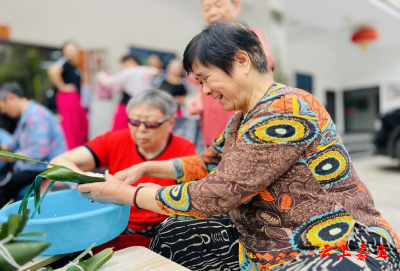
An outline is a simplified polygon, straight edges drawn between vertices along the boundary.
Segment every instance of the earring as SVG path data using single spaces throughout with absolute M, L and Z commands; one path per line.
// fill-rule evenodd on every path
M 246 75 L 249 75 L 249 73 L 250 72 L 246 71 Z

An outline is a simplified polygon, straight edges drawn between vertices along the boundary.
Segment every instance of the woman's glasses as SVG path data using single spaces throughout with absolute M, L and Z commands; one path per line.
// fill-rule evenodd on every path
M 162 122 L 143 121 L 133 119 L 128 119 L 129 124 L 133 125 L 131 126 L 139 127 L 142 123 L 144 124 L 146 128 L 153 129 L 160 127 L 161 125 L 167 121 L 168 120 L 166 120 Z

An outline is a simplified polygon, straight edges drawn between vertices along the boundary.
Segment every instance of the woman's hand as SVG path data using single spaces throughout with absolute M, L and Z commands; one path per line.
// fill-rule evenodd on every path
M 107 204 L 130 204 L 134 194 L 135 188 L 127 184 L 113 176 L 107 173 L 105 176 L 106 182 L 101 182 L 89 184 L 81 184 L 77 186 L 79 193 L 83 198 L 96 201 L 100 203 Z
M 116 178 L 122 181 L 126 184 L 130 185 L 134 183 L 138 180 L 143 176 L 145 175 L 146 171 L 146 162 L 143 163 L 139 164 L 138 164 L 131 167 L 122 171 L 118 172 L 115 174 L 115 178 Z

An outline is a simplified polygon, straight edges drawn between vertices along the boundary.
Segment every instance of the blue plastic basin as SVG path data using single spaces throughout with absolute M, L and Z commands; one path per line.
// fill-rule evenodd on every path
M 40 254 L 50 256 L 75 252 L 84 250 L 94 243 L 98 246 L 113 239 L 123 232 L 127 226 L 129 218 L 130 206 L 126 205 L 106 205 L 95 202 L 94 203 L 79 196 L 77 189 L 73 189 L 57 192 L 49 193 L 43 201 L 41 205 L 41 214 L 36 214 L 33 219 L 29 219 L 22 233 L 37 232 L 46 232 L 48 236 L 38 237 L 25 237 L 22 239 L 40 241 L 48 241 L 52 245 Z M 0 222 L 6 222 L 10 214 L 17 214 L 19 206 L 21 202 L 19 201 L 5 207 L 0 210 Z M 34 200 L 32 196 L 28 203 L 28 207 L 33 213 L 34 207 Z

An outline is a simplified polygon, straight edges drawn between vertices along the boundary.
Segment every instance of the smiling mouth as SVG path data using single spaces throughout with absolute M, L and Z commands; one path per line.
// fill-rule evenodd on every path
M 222 94 L 218 96 L 214 99 L 218 100 L 221 100 L 223 96 Z

